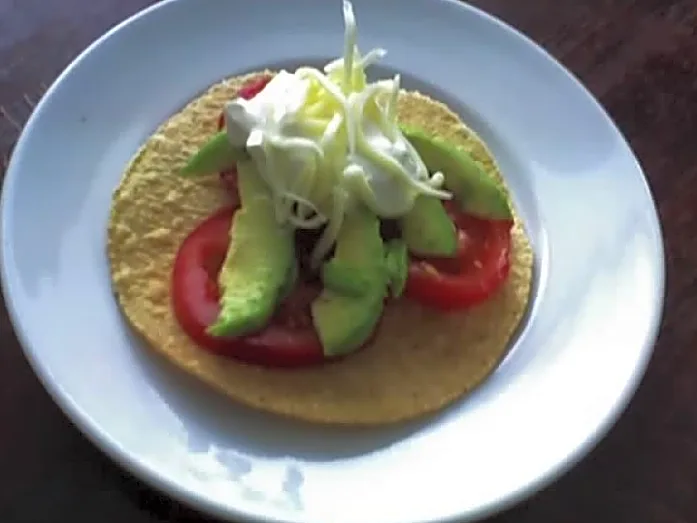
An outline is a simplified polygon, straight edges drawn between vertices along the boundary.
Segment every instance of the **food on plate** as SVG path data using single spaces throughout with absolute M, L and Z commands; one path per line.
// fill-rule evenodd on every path
M 164 123 L 132 158 L 113 197 L 108 233 L 108 250 L 113 288 L 124 316 L 150 347 L 180 368 L 235 399 L 256 408 L 306 420 L 339 424 L 378 424 L 408 419 L 438 410 L 472 389 L 488 376 L 505 354 L 525 312 L 530 297 L 533 254 L 494 158 L 483 142 L 447 106 L 420 93 L 401 89 L 400 78 L 368 82 L 365 70 L 385 54 L 380 48 L 361 55 L 356 44 L 356 26 L 351 3 L 344 1 L 345 41 L 343 57 L 328 64 L 323 71 L 304 66 L 293 72 L 267 70 L 229 78 L 213 86 Z

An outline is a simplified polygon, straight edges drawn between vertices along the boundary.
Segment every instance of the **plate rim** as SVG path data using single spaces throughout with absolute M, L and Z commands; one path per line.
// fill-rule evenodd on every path
M 0 198 L 0 287 L 12 328 L 25 359 L 44 389 L 74 427 L 92 444 L 122 469 L 155 490 L 198 511 L 224 520 L 239 519 L 245 521 L 264 523 L 289 523 L 293 520 L 247 512 L 200 497 L 154 467 L 147 466 L 112 439 L 76 402 L 61 392 L 60 387 L 50 376 L 33 350 L 19 311 L 11 297 L 14 292 L 14 268 L 5 262 L 11 255 L 12 248 L 4 239 L 12 235 L 7 233 L 13 221 L 11 197 L 19 172 L 16 159 L 24 155 L 26 144 L 39 115 L 54 92 L 91 53 L 126 27 L 182 0 L 161 0 L 134 13 L 113 25 L 90 43 L 71 61 L 53 81 L 32 112 L 16 142 L 4 175 Z M 606 124 L 626 147 L 651 206 L 651 224 L 654 234 L 653 239 L 658 268 L 656 298 L 647 337 L 641 347 L 641 356 L 624 385 L 621 395 L 613 399 L 612 409 L 607 409 L 602 421 L 595 430 L 587 434 L 582 444 L 569 453 L 567 459 L 556 463 L 543 474 L 470 512 L 467 521 L 475 521 L 500 513 L 514 506 L 555 482 L 577 465 L 602 441 L 627 409 L 642 381 L 654 352 L 665 312 L 666 277 L 667 273 L 664 236 L 656 199 L 637 155 L 625 136 L 605 108 L 577 76 L 546 49 L 522 31 L 481 8 L 460 0 L 437 0 L 441 4 L 447 4 L 470 12 L 514 36 L 566 76 L 596 109 Z M 455 516 L 423 521 L 446 523 L 462 522 L 461 516 Z

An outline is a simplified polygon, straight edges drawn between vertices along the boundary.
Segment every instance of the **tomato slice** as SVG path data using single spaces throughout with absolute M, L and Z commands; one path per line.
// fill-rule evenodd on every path
M 458 230 L 458 254 L 452 258 L 417 258 L 412 256 L 409 267 L 405 291 L 406 296 L 427 306 L 444 311 L 464 309 L 485 301 L 504 283 L 510 271 L 511 228 L 513 223 L 508 220 L 490 220 L 482 219 L 460 212 L 448 201 L 445 205 Z
M 269 323 L 264 329 L 249 335 L 238 337 L 222 338 L 209 335 L 206 330 L 217 318 L 219 311 L 217 276 L 228 248 L 230 226 L 236 207 L 227 207 L 211 215 L 189 234 L 180 247 L 175 259 L 172 276 L 172 295 L 174 314 L 183 330 L 200 346 L 214 353 L 252 363 L 275 367 L 295 367 L 317 364 L 325 361 L 321 343 L 312 324 L 309 305 L 320 292 L 319 288 L 300 282 L 291 293 L 281 304 Z

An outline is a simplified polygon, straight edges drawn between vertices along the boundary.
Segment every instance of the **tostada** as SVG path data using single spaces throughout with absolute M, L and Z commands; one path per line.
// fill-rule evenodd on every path
M 386 53 L 380 48 L 361 55 L 356 44 L 356 24 L 351 4 L 344 0 L 345 40 L 343 56 L 322 68 L 301 67 L 294 71 L 261 71 L 227 79 L 213 86 L 160 126 L 131 160 L 113 197 L 108 230 L 108 249 L 113 289 L 126 319 L 150 346 L 180 368 L 242 403 L 268 411 L 310 421 L 338 424 L 381 424 L 416 417 L 444 407 L 483 381 L 504 357 L 530 299 L 533 256 L 529 242 L 492 154 L 480 138 L 445 105 L 425 95 L 400 88 L 400 77 L 369 82 L 365 71 Z

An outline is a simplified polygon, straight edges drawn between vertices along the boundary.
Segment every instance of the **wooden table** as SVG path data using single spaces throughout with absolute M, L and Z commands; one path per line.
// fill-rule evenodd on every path
M 668 266 L 668 286 L 665 316 L 656 352 L 639 392 L 614 429 L 588 458 L 551 487 L 512 510 L 493 519 L 490 523 L 697 522 L 697 406 L 690 407 L 697 397 L 697 127 L 697 0 L 478 0 L 474 3 L 510 22 L 541 43 L 584 81 L 610 112 L 635 149 L 647 173 L 658 204 L 665 235 Z M 142 486 L 111 463 L 72 427 L 50 400 L 26 364 L 4 309 L 0 310 L 0 520 L 6 523 L 100 522 L 105 523 L 201 522 L 205 519 Z M 0 0 L 0 156 L 6 157 L 32 105 L 62 68 L 83 48 L 106 29 L 151 2 L 141 0 Z

